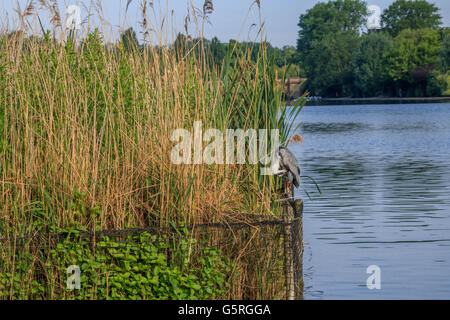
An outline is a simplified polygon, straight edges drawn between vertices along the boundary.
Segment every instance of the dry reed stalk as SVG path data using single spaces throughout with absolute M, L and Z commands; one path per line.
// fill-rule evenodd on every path
M 0 221 L 4 231 L 12 235 L 30 234 L 38 230 L 47 231 L 49 227 L 64 228 L 76 223 L 92 230 L 98 220 L 102 229 L 119 229 L 131 226 L 144 227 L 151 225 L 167 226 L 174 222 L 190 224 L 226 221 L 241 213 L 272 214 L 271 190 L 257 182 L 258 169 L 250 166 L 174 165 L 169 157 L 174 144 L 170 139 L 172 132 L 180 128 L 192 129 L 193 122 L 201 120 L 205 128 L 214 127 L 216 120 L 213 116 L 218 110 L 224 110 L 223 128 L 243 104 L 240 90 L 248 85 L 243 75 L 251 73 L 258 76 L 263 72 L 250 61 L 250 55 L 243 55 L 238 63 L 240 77 L 230 93 L 225 93 L 225 84 L 218 74 L 206 67 L 205 54 L 199 57 L 191 52 L 181 58 L 169 47 L 151 48 L 141 53 L 137 51 L 109 53 L 100 45 L 97 49 L 95 41 L 83 48 L 75 48 L 73 55 L 68 54 L 64 46 L 51 40 L 29 42 L 25 52 L 21 44 L 9 37 L 1 45 L 0 65 L 6 66 L 0 94 L 0 103 L 5 107 L 1 126 L 5 144 L 0 146 Z M 267 289 L 256 289 L 270 270 L 264 270 L 256 277 L 251 265 L 270 267 L 262 256 L 258 256 L 255 248 L 271 250 L 271 246 L 258 240 L 258 233 L 251 233 L 245 245 L 229 251 L 236 258 L 239 274 L 233 281 L 230 297 L 274 297 L 278 285 L 267 284 Z M 52 23 L 55 29 L 60 27 L 60 18 L 56 1 L 39 0 L 40 4 L 53 12 Z M 245 129 L 253 126 L 250 110 L 241 121 Z M 205 1 L 204 11 L 209 14 L 213 9 L 212 2 Z M 30 202 L 40 207 L 38 213 L 30 213 Z M 149 25 L 154 30 L 154 21 L 144 20 L 146 31 Z M 93 210 L 98 206 L 101 214 L 94 219 Z M 216 241 L 220 243 L 224 236 L 218 233 Z M 31 13 L 33 7 L 29 5 L 25 12 Z M 162 44 L 162 37 L 157 35 L 157 41 Z M 257 107 L 249 105 L 249 110 Z

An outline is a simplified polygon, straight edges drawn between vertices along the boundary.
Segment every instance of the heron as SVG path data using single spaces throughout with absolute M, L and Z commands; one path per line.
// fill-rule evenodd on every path
M 276 150 L 273 155 L 272 162 L 272 173 L 275 175 L 280 176 L 284 178 L 286 182 L 285 189 L 288 193 L 293 191 L 291 185 L 292 183 L 298 189 L 300 185 L 300 168 L 298 162 L 296 158 L 290 150 L 283 146 L 279 146 Z

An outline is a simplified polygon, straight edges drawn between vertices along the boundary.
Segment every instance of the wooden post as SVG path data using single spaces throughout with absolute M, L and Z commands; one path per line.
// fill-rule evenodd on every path
M 284 246 L 285 268 L 286 300 L 294 300 L 296 296 L 295 291 L 295 279 L 294 258 L 293 233 L 294 209 L 291 203 L 291 199 L 293 196 L 292 187 L 290 188 L 287 187 L 284 191 L 285 191 L 282 196 L 283 221 L 285 224 L 283 229 L 284 237 Z
M 286 300 L 293 300 L 303 298 L 303 270 L 302 266 L 303 260 L 303 239 L 302 224 L 303 204 L 303 200 L 292 200 L 294 196 L 292 188 L 286 188 L 286 189 L 282 196 L 282 207 L 283 221 L 285 224 L 283 229 L 284 235 L 284 246 L 285 270 Z
M 303 225 L 302 221 L 303 209 L 303 200 L 296 200 L 294 206 L 294 222 L 292 230 L 293 248 L 294 267 L 294 271 L 295 293 L 296 299 L 303 299 L 303 241 Z

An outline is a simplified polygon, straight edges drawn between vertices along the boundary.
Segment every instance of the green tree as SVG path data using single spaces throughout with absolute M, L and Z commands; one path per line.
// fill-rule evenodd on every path
M 305 77 L 304 72 L 298 64 L 292 64 L 288 65 L 285 65 L 278 68 L 278 71 L 281 79 L 284 75 L 285 78 L 300 77 Z
M 286 64 L 298 64 L 299 62 L 298 52 L 294 46 L 289 46 L 285 45 L 287 46 L 283 46 L 282 51 L 281 49 L 282 53 L 285 63 Z
M 139 48 L 139 42 L 137 38 L 136 32 L 132 29 L 134 28 L 130 28 L 126 30 L 121 34 L 121 41 L 123 44 L 125 50 L 128 51 L 135 50 Z
M 443 93 L 447 90 L 448 86 L 446 76 L 441 74 L 436 71 L 434 71 L 429 74 L 427 81 L 426 92 L 427 96 L 442 96 Z
M 394 40 L 394 45 L 387 55 L 386 66 L 386 74 L 393 79 L 400 88 L 408 90 L 408 95 L 426 95 L 426 88 L 430 73 L 437 67 L 440 51 L 439 31 L 428 29 L 421 29 L 417 30 L 405 29 Z
M 439 59 L 441 69 L 443 73 L 446 73 L 450 71 L 450 32 L 447 32 L 447 33 L 443 35 L 443 38 L 441 46 L 440 57 L 440 61 Z
M 277 49 L 276 52 L 277 57 L 276 62 L 278 67 L 279 75 L 287 78 L 296 77 L 303 77 L 304 73 L 301 67 L 300 68 L 298 53 L 295 47 L 286 45 L 281 49 Z
M 354 72 L 355 86 L 359 91 L 362 96 L 375 96 L 383 93 L 385 84 L 388 79 L 384 73 L 385 63 L 385 54 L 392 48 L 393 44 L 392 38 L 388 35 L 384 33 L 371 33 L 363 36 L 361 41 L 355 50 L 353 57 Z
M 442 18 L 439 13 L 439 9 L 435 5 L 424 0 L 396 0 L 383 12 L 381 21 L 383 28 L 389 32 L 394 37 L 398 35 L 403 29 L 421 29 L 426 28 L 437 29 L 442 23 Z
M 307 86 L 314 94 L 337 96 L 335 95 L 350 94 L 353 85 L 352 74 L 352 58 L 353 52 L 358 42 L 359 32 L 366 20 L 368 14 L 366 2 L 359 0 L 337 0 L 324 3 L 320 2 L 300 16 L 298 25 L 300 29 L 297 44 L 297 48 L 301 65 L 305 72 L 308 79 Z
M 357 46 L 359 41 L 359 37 L 349 31 L 345 32 L 342 31 L 335 34 L 326 35 L 321 41 L 315 41 L 310 51 L 308 58 L 308 62 L 306 70 L 308 80 L 307 84 L 308 88 L 315 95 L 338 97 L 352 94 L 353 86 L 353 67 L 352 58 L 353 52 Z
M 211 39 L 210 46 L 210 50 L 213 57 L 213 60 L 215 64 L 220 65 L 222 64 L 222 62 L 226 55 L 227 49 L 227 47 L 223 44 L 220 41 L 217 37 L 215 37 Z
M 302 58 L 308 54 L 314 42 L 322 40 L 325 36 L 342 31 L 351 32 L 358 34 L 361 27 L 366 22 L 367 12 L 366 2 L 358 0 L 336 0 L 324 3 L 320 2 L 300 16 L 298 25 L 300 29 L 299 32 L 299 37 L 297 41 L 297 48 Z
M 189 42 L 187 38 L 184 34 L 180 33 L 179 32 L 172 46 L 172 49 L 176 52 L 176 56 L 181 59 L 186 53 L 188 51 L 187 48 L 189 44 Z

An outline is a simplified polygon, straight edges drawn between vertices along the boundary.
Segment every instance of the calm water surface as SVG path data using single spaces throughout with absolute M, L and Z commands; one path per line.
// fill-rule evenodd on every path
M 305 199 L 304 222 L 304 239 L 305 243 L 304 264 L 305 299 L 450 299 L 450 104 L 418 104 L 400 105 L 391 105 L 313 106 L 304 108 L 302 118 L 303 124 L 299 132 L 305 140 L 303 146 L 292 147 L 300 162 L 303 176 L 311 176 L 319 183 L 323 194 L 319 195 L 312 183 L 303 177 L 302 183 L 313 199 L 309 200 L 304 191 L 299 194 Z M 381 267 L 381 290 L 369 290 L 366 286 L 367 275 L 366 270 L 371 264 Z

